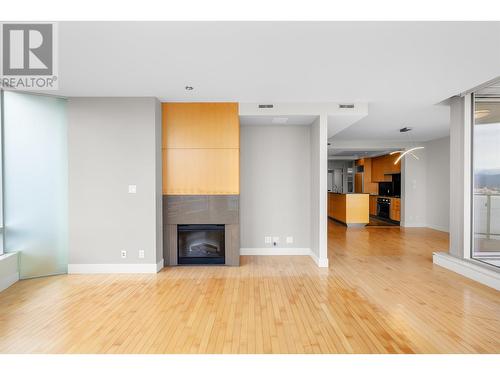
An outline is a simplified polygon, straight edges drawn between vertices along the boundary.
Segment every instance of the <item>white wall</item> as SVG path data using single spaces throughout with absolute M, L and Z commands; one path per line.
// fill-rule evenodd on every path
M 250 249 L 269 248 L 270 253 L 272 245 L 264 242 L 264 236 L 280 236 L 279 248 L 295 248 L 310 249 L 310 215 L 311 211 L 310 200 L 310 175 L 311 171 L 310 158 L 310 126 L 241 126 L 240 151 L 240 202 L 241 246 L 244 252 L 250 253 Z M 287 236 L 294 236 L 294 244 L 287 244 L 285 240 Z
M 431 228 L 447 232 L 449 231 L 450 209 L 450 137 L 440 138 L 425 143 L 426 157 L 426 191 L 426 225 Z
M 311 124 L 311 132 L 310 136 L 311 148 L 311 252 L 314 259 L 320 267 L 328 267 L 327 240 L 328 223 L 327 212 L 327 176 L 328 172 L 327 137 L 327 115 L 321 115 L 318 119 Z
M 19 280 L 18 259 L 18 253 L 8 253 L 6 254 L 0 255 L 0 292 L 13 284 Z
M 136 272 L 154 272 L 162 257 L 161 188 L 161 124 L 160 103 L 154 98 L 71 98 L 68 103 L 69 214 L 69 272 Z M 137 185 L 137 194 L 129 194 L 128 185 Z M 121 249 L 127 250 L 127 259 L 121 259 Z M 139 250 L 145 250 L 144 260 L 139 258 Z
M 419 149 L 413 153 L 420 159 L 418 160 L 409 155 L 405 156 L 402 160 L 402 171 L 401 188 L 402 192 L 401 225 L 407 227 L 426 227 L 426 206 L 427 192 L 426 149 Z
M 470 136 L 471 100 L 470 95 L 463 97 L 454 97 L 450 99 L 450 170 L 449 174 L 450 180 L 450 244 L 449 253 L 454 256 L 461 258 L 470 257 L 470 230 L 467 229 L 470 225 L 470 184 L 471 180 L 470 169 L 471 162 L 470 157 Z

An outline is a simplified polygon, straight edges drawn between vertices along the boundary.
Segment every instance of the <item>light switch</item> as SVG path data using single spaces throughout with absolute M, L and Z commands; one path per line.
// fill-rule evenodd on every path
M 137 190 L 136 187 L 136 185 L 128 185 L 128 193 L 133 194 L 135 194 Z

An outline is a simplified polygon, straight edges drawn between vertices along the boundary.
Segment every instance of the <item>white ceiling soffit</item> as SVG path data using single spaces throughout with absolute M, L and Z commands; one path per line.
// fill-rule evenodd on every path
M 250 123 L 264 123 L 273 117 L 289 117 L 291 120 L 294 116 L 298 119 L 303 118 L 308 119 L 313 116 L 311 123 L 316 117 L 323 114 L 327 116 L 328 130 L 328 138 L 329 138 L 368 115 L 368 104 L 366 103 L 302 103 L 274 103 L 264 102 L 260 103 L 240 103 L 239 108 L 240 119 L 246 118 L 241 124 Z M 262 116 L 262 120 L 257 119 Z
M 298 126 L 309 125 L 318 117 L 313 115 L 294 115 L 288 116 L 240 116 L 240 126 L 271 126 L 275 125 Z
M 382 155 L 387 154 L 393 151 L 399 150 L 399 148 L 389 148 L 387 149 L 368 150 L 352 149 L 330 149 L 328 152 L 328 158 L 331 160 L 356 160 L 361 158 L 374 157 Z
M 409 136 L 414 141 L 420 141 L 424 142 L 433 139 L 441 138 L 449 135 L 449 120 L 450 110 L 448 106 L 425 103 L 389 102 L 375 102 L 370 104 L 369 109 L 369 115 L 351 126 L 336 134 L 330 141 L 335 142 L 339 141 L 358 140 L 385 141 L 409 141 Z M 408 134 L 398 132 L 402 127 L 411 127 L 412 131 Z
M 362 108 L 357 108 L 351 112 L 334 114 L 328 116 L 328 137 L 329 139 L 345 129 L 356 123 L 360 120 L 368 115 L 368 106 L 364 105 L 363 104 Z

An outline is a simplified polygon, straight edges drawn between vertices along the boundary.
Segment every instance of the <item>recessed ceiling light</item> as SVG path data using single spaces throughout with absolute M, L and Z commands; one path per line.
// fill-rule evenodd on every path
M 486 117 L 490 115 L 490 110 L 486 109 L 482 110 L 476 110 L 474 114 L 475 119 L 481 119 Z
M 194 89 L 192 86 L 185 86 L 185 90 L 190 91 Z

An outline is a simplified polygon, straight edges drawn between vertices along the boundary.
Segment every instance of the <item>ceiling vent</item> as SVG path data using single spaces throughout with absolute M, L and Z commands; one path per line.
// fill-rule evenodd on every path
M 399 131 L 402 133 L 405 133 L 410 131 L 413 129 L 409 127 L 403 127 L 405 128 L 401 128 Z
M 288 118 L 284 117 L 275 117 L 272 119 L 272 123 L 275 124 L 286 124 L 288 120 Z
M 272 104 L 260 104 L 259 103 L 258 108 L 263 109 L 268 108 L 272 108 L 275 106 Z
M 339 108 L 342 109 L 352 109 L 356 106 L 353 104 L 339 104 Z

